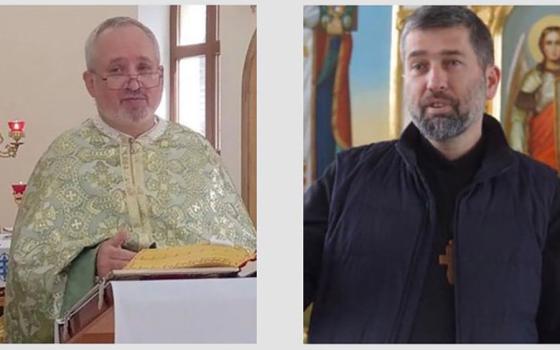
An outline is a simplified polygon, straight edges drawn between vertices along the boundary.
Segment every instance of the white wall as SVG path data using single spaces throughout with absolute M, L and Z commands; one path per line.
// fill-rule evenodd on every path
M 257 14 L 252 12 L 249 6 L 221 6 L 219 14 L 219 35 L 221 48 L 220 65 L 220 79 L 221 152 L 222 158 L 231 176 L 238 191 L 241 192 L 241 93 L 243 68 L 247 50 L 253 33 L 256 28 Z
M 137 17 L 137 6 L 107 6 L 101 7 L 79 6 L 0 6 L 0 51 L 2 55 L 0 67 L 0 132 L 7 138 L 7 119 L 23 119 L 27 121 L 25 143 L 20 149 L 15 159 L 0 159 L 0 226 L 13 226 L 17 209 L 12 199 L 10 183 L 21 181 L 26 182 L 36 162 L 56 136 L 65 130 L 78 125 L 82 121 L 96 112 L 93 101 L 89 96 L 83 84 L 81 76 L 85 69 L 84 50 L 84 42 L 93 28 L 106 18 L 118 15 Z

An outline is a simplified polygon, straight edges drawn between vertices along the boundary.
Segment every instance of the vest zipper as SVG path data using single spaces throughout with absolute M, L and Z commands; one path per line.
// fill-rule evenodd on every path
M 453 226 L 454 230 L 453 237 L 453 248 L 452 252 L 454 261 L 453 267 L 454 269 L 454 296 L 455 318 L 455 340 L 457 344 L 461 339 L 461 324 L 459 314 L 460 286 L 459 269 L 459 240 L 458 227 L 460 206 L 464 198 L 471 193 L 478 184 L 483 182 L 479 179 L 476 179 L 476 174 L 473 182 L 459 193 L 456 200 L 453 221 Z M 510 169 L 511 165 L 502 169 L 493 176 L 497 176 L 501 175 Z
M 404 289 L 404 291 L 399 304 L 397 316 L 394 323 L 390 338 L 393 343 L 399 343 L 408 341 L 408 339 L 399 339 L 402 335 L 402 324 L 405 312 L 408 308 L 409 301 L 411 290 L 411 286 L 414 276 L 418 273 L 419 269 L 417 262 L 421 247 L 419 247 L 422 241 L 422 237 L 424 233 L 427 233 L 429 237 L 433 237 L 435 233 L 434 217 L 435 213 L 434 208 L 434 201 L 433 196 L 423 176 L 417 168 L 415 172 L 427 196 L 427 203 L 425 207 L 427 212 L 424 220 L 423 231 L 418 234 L 410 262 L 408 268 Z M 422 289 L 425 278 L 426 271 L 424 271 L 420 293 Z M 407 337 L 411 337 L 409 333 Z
M 453 215 L 453 237 L 452 258 L 453 264 L 452 268 L 455 270 L 452 272 L 454 276 L 454 281 L 455 285 L 453 287 L 454 302 L 455 334 L 455 342 L 458 343 L 461 338 L 461 324 L 459 314 L 459 290 L 460 280 L 459 276 L 458 261 L 459 242 L 458 225 L 460 208 L 464 194 L 467 190 L 462 190 L 456 199 L 454 212 Z
M 460 247 L 459 238 L 459 215 L 461 204 L 464 198 L 474 190 L 478 182 L 474 182 L 469 186 L 461 191 L 456 198 L 455 207 L 453 217 L 453 242 L 452 255 L 453 263 L 454 287 L 453 285 L 455 316 L 455 340 L 457 344 L 461 339 L 461 324 L 459 315 L 460 281 L 459 274 L 459 245 Z

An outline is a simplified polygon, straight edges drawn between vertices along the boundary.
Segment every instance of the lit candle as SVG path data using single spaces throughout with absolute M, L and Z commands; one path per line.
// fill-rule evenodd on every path
M 15 120 L 11 121 L 8 121 L 8 126 L 10 130 L 10 131 L 15 132 L 20 131 L 18 132 L 23 132 L 25 127 L 25 121 L 21 120 Z
M 24 182 L 23 184 L 20 180 L 20 182 L 16 184 L 12 184 L 12 187 L 14 194 L 23 194 L 25 191 L 27 186 Z

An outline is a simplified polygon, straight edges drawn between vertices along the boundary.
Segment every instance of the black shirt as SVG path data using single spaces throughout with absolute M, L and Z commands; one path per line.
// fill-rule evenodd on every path
M 411 335 L 410 342 L 415 343 L 455 343 L 455 321 L 454 288 L 447 280 L 447 266 L 439 264 L 439 255 L 444 255 L 447 244 L 454 236 L 454 223 L 455 207 L 458 196 L 471 182 L 476 172 L 479 168 L 484 154 L 485 143 L 483 138 L 466 154 L 455 160 L 451 161 L 447 159 L 422 136 L 419 141 L 416 153 L 420 169 L 435 200 L 436 215 L 437 219 L 436 226 L 437 232 L 434 239 L 430 262 L 426 276 L 421 297 Z

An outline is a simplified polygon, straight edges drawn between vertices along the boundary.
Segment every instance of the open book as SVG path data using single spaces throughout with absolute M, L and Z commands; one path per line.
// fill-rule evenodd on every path
M 256 253 L 240 247 L 210 244 L 193 244 L 183 246 L 160 248 L 143 249 L 134 257 L 124 269 L 113 271 L 111 277 L 115 279 L 122 279 L 131 277 L 176 275 L 207 276 L 247 276 L 256 274 Z

